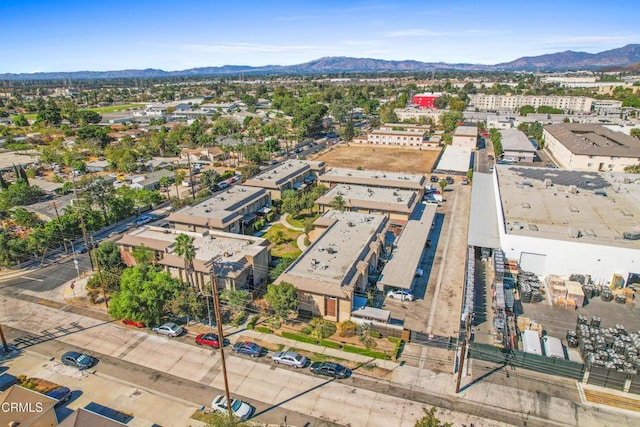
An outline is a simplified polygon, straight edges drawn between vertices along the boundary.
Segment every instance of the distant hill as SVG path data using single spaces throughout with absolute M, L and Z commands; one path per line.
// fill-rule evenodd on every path
M 639 62 L 625 66 L 621 66 L 607 67 L 601 69 L 600 71 L 607 72 L 640 72 L 640 62 Z
M 368 58 L 334 57 L 325 57 L 304 63 L 287 66 L 273 65 L 257 66 L 228 65 L 217 67 L 203 67 L 177 71 L 167 71 L 155 69 L 101 71 L 84 71 L 41 73 L 0 74 L 1 80 L 115 79 L 120 78 L 154 78 L 187 76 L 196 77 L 247 74 L 259 75 L 280 74 L 324 74 L 365 72 L 369 73 L 451 71 L 537 71 L 593 70 L 605 67 L 624 67 L 640 62 L 640 44 L 630 44 L 623 47 L 593 54 L 582 52 L 567 51 L 531 57 L 523 57 L 510 62 L 492 65 L 436 62 L 423 62 L 411 60 L 393 61 Z

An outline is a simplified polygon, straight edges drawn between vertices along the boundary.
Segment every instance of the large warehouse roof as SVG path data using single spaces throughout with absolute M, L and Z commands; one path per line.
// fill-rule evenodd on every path
M 640 240 L 631 240 L 624 237 L 624 233 L 640 233 L 638 218 L 640 210 L 640 181 L 630 174 L 624 178 L 596 172 L 584 172 L 542 168 L 496 165 L 501 199 L 507 230 L 510 234 L 638 249 L 640 245 Z
M 537 151 L 529 139 L 523 132 L 519 130 L 514 128 L 509 129 L 505 129 L 500 131 L 502 136 L 501 140 L 501 144 L 504 151 L 513 151 L 533 152 Z

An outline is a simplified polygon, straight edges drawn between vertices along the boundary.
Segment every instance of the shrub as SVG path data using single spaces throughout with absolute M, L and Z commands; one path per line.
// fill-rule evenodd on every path
M 369 333 L 369 334 L 372 338 L 376 338 L 377 339 L 382 338 L 382 334 L 380 332 L 373 330 L 372 329 Z
M 305 246 L 310 246 L 311 243 L 308 237 L 305 236 L 305 237 L 303 242 Z
M 312 344 L 316 344 L 316 339 L 306 336 L 288 332 L 284 331 L 280 334 L 285 338 L 292 339 L 298 341 Z
M 336 331 L 336 327 L 334 323 L 324 320 L 320 318 L 313 318 L 310 323 L 313 328 L 313 332 L 311 334 L 316 338 L 320 340 L 327 338 L 333 335 Z
M 309 335 L 313 332 L 313 328 L 310 326 L 305 326 L 299 331 L 303 334 L 308 336 Z
M 244 311 L 240 311 L 234 318 L 232 324 L 237 327 L 238 326 L 242 324 L 246 320 L 247 316 L 247 312 L 243 310 Z
M 250 319 L 247 325 L 247 329 L 254 329 L 255 325 L 259 319 L 260 316 L 258 315 L 253 315 Z
M 357 332 L 358 324 L 352 321 L 348 320 L 338 324 L 339 336 L 342 337 L 351 337 L 355 336 Z
M 320 345 L 325 346 L 323 347 L 338 349 L 342 347 L 342 345 L 333 341 L 325 340 L 321 340 L 320 343 Z
M 255 327 L 255 330 L 262 333 L 272 334 L 273 332 L 273 330 L 269 328 L 261 326 L 257 326 L 259 327 Z
M 394 352 L 392 358 L 393 360 L 397 360 L 400 354 L 400 352 L 402 345 L 402 339 L 394 337 L 388 337 L 388 341 L 395 343 Z
M 349 345 L 344 345 L 342 350 L 349 352 L 366 356 L 374 358 L 386 360 L 390 360 L 391 358 L 390 356 L 382 352 L 370 350 L 365 348 L 357 347 Z
M 275 212 L 273 211 L 266 213 L 266 221 L 269 222 L 273 222 L 275 216 Z

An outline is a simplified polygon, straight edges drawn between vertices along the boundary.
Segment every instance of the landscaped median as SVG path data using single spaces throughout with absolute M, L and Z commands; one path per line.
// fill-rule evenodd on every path
M 334 349 L 339 349 L 343 351 L 362 355 L 368 357 L 385 360 L 391 360 L 396 358 L 402 341 L 393 337 L 388 338 L 390 341 L 395 343 L 395 351 L 390 354 L 388 352 L 378 351 L 366 348 L 324 339 L 319 340 L 310 336 L 284 331 L 280 333 L 282 337 L 310 344 L 318 345 Z

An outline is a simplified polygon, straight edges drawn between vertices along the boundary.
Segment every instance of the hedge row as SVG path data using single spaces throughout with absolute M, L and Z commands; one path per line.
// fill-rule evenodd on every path
M 301 335 L 284 331 L 280 334 L 285 338 L 292 339 L 298 341 L 312 344 L 316 344 L 316 339 L 303 335 Z
M 272 334 L 273 332 L 273 330 L 267 327 L 259 326 L 254 328 L 256 329 L 255 330 L 262 333 Z
M 390 356 L 382 352 L 372 350 L 364 348 L 348 345 L 344 345 L 342 349 L 344 351 L 358 354 L 374 358 L 386 360 L 390 360 L 391 358 Z

